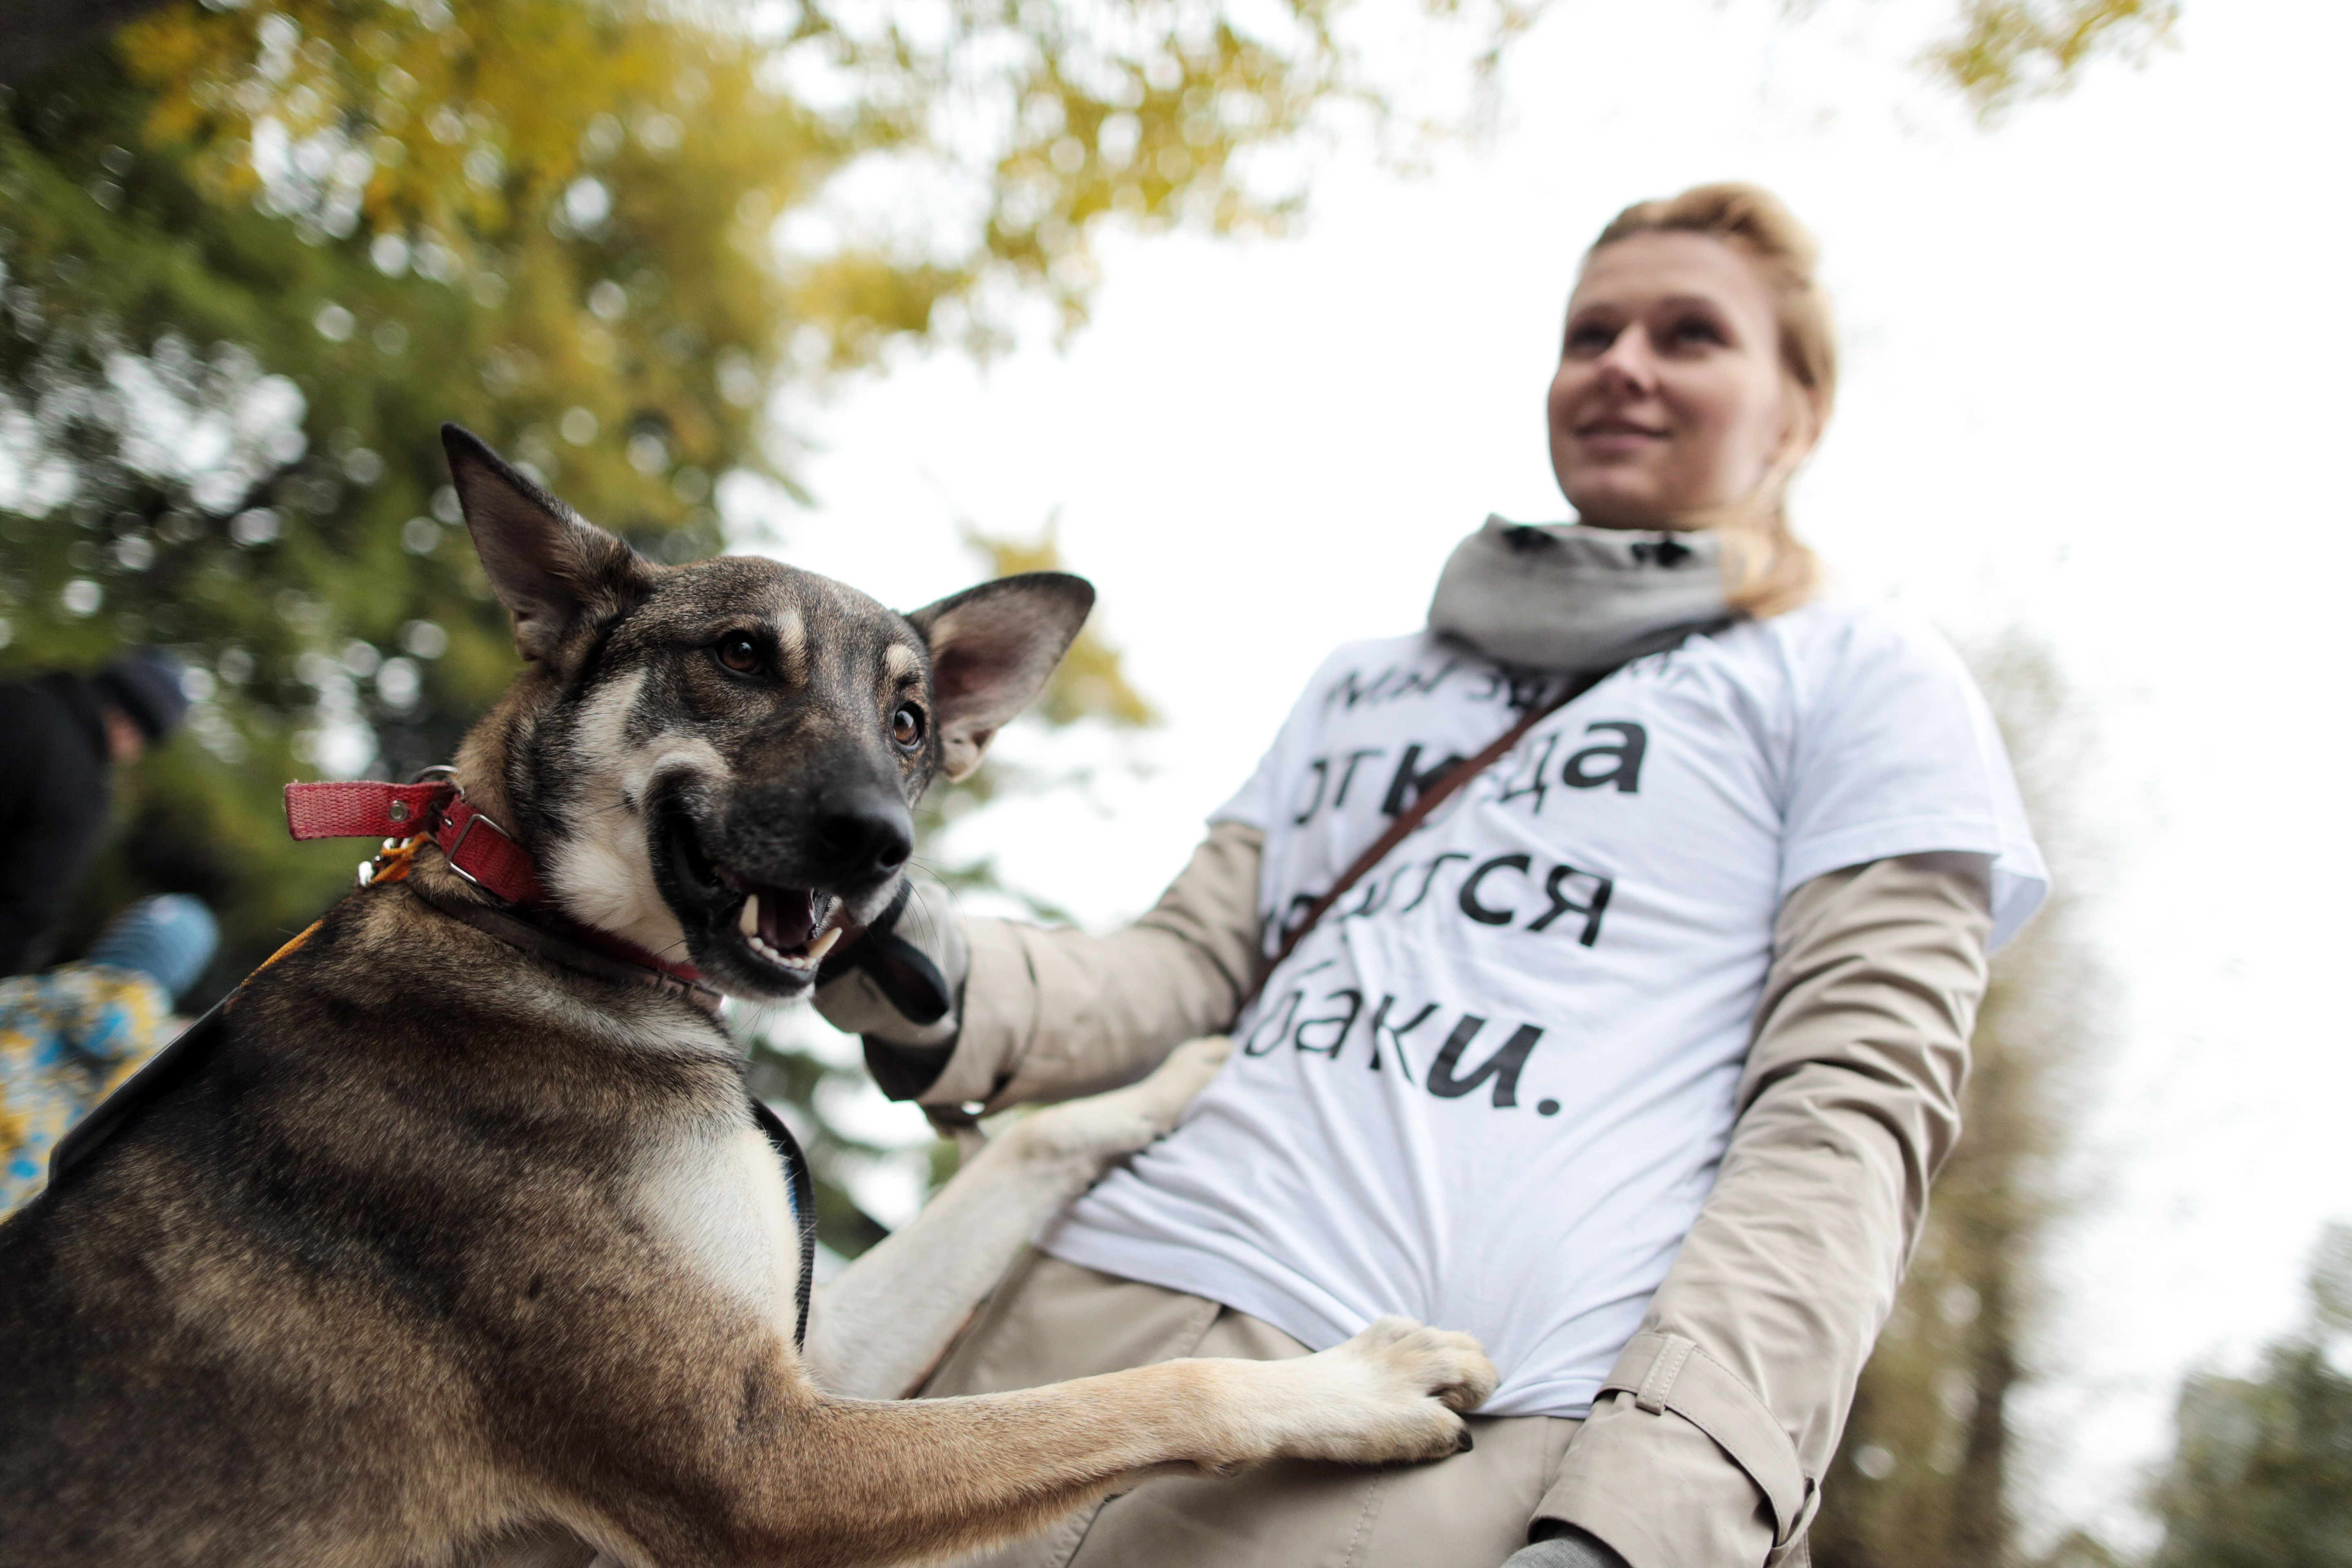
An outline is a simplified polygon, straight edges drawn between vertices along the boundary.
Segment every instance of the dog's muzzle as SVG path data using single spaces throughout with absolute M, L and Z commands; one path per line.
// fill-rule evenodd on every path
M 685 802 L 674 800 L 655 815 L 655 862 L 665 896 L 680 920 L 698 965 L 725 988 L 783 1000 L 802 994 L 815 984 L 819 965 L 845 931 L 854 931 L 885 907 L 912 849 L 912 816 L 897 798 L 854 796 L 817 803 L 789 837 L 790 855 L 766 853 L 736 865 L 709 852 Z

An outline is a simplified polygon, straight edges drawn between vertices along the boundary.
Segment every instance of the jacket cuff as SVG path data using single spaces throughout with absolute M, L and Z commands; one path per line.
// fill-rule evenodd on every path
M 907 1046 L 870 1033 L 861 1037 L 866 1062 L 878 1089 L 892 1100 L 919 1100 L 938 1083 L 953 1054 L 953 1045 Z
M 964 922 L 970 952 L 961 1026 L 951 1050 L 917 1097 L 924 1106 L 951 1107 L 992 1101 L 1013 1077 L 1037 1030 L 1039 993 L 1030 954 L 1016 923 L 994 919 L 974 918 Z
M 1681 1336 L 1645 1332 L 1629 1342 L 1534 1516 L 1575 1524 L 1604 1541 L 1636 1568 L 1742 1568 L 1805 1562 L 1802 1538 L 1818 1504 L 1819 1487 L 1801 1468 L 1793 1442 L 1750 1389 L 1693 1342 Z

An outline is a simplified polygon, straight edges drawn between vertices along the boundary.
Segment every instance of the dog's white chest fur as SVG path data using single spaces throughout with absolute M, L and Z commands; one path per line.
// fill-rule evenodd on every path
M 647 1226 L 719 1294 L 775 1323 L 789 1336 L 795 1327 L 800 1253 L 788 1190 L 776 1152 L 760 1129 L 747 1125 L 677 1136 L 647 1152 L 636 1178 L 635 1203 Z

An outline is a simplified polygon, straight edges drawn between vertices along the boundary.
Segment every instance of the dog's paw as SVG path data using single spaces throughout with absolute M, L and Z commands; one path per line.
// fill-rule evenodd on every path
M 1336 1351 L 1351 1352 L 1381 1361 L 1411 1384 L 1456 1412 L 1474 1411 L 1494 1394 L 1499 1375 L 1477 1339 L 1465 1333 L 1432 1328 L 1400 1316 L 1386 1316 L 1378 1320 Z
M 1198 1092 L 1212 1079 L 1232 1051 L 1232 1042 L 1224 1037 L 1204 1037 L 1179 1046 L 1150 1075 L 1126 1088 L 1040 1110 L 1022 1120 L 1008 1135 L 1017 1137 L 1034 1152 L 1047 1157 L 1080 1157 L 1108 1163 L 1140 1150 L 1172 1129 Z
M 1273 1424 L 1285 1429 L 1273 1438 L 1272 1454 L 1364 1463 L 1442 1458 L 1469 1447 L 1468 1430 L 1458 1413 L 1475 1409 L 1493 1393 L 1498 1375 L 1476 1340 L 1466 1334 L 1431 1328 L 1400 1317 L 1386 1317 L 1336 1348 L 1299 1360 L 1271 1364 L 1295 1382 Z
M 1188 1106 L 1211 1081 L 1232 1054 L 1234 1043 L 1225 1036 L 1205 1036 L 1178 1046 L 1154 1071 L 1125 1092 L 1136 1093 L 1140 1113 L 1156 1124 L 1160 1134 L 1171 1130 Z

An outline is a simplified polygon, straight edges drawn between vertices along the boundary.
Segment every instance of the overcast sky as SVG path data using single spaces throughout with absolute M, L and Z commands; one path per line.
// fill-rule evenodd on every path
M 1417 626 L 1444 554 L 1490 510 L 1527 521 L 1563 515 L 1544 453 L 1540 404 L 1574 261 L 1601 222 L 1627 201 L 1725 176 L 1770 184 L 1819 231 L 1843 322 L 1847 368 L 1839 418 L 1799 494 L 1798 521 L 1851 596 L 1902 599 L 1967 644 L 2021 626 L 2050 644 L 2073 686 L 2085 760 L 2073 784 L 2097 863 L 2077 881 L 2091 895 L 2113 1043 L 2081 1118 L 2095 1203 L 2065 1239 L 2051 1380 L 2032 1405 L 2053 1506 L 2131 1538 L 2130 1492 L 2166 1444 L 2178 1375 L 2200 1359 L 2233 1363 L 2297 1316 L 2303 1258 L 2325 1218 L 2352 1215 L 2352 1054 L 2336 988 L 2347 926 L 2343 598 L 2352 510 L 2337 480 L 2347 413 L 2346 164 L 2352 16 L 2318 0 L 2190 0 L 2174 48 L 1980 132 L 1906 64 L 1928 10 L 1904 0 L 1786 26 L 1764 0 L 1564 1 L 1512 58 L 1498 132 L 1410 179 L 1344 150 L 1318 178 L 1307 232 L 1281 242 L 1111 242 L 1093 324 L 1064 353 L 1042 339 L 982 374 L 952 356 L 920 362 L 850 390 L 817 418 L 816 510 L 772 514 L 787 557 L 910 607 L 971 579 L 952 519 L 1022 532 L 1058 514 L 1066 560 L 1101 589 L 1098 620 L 1167 723 L 1133 748 L 1150 775 L 991 813 L 980 828 L 1013 879 L 1101 923 L 1145 908 L 1254 763 L 1313 667 L 1336 642 Z

